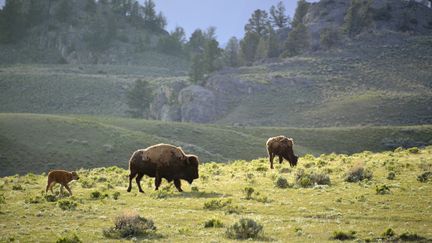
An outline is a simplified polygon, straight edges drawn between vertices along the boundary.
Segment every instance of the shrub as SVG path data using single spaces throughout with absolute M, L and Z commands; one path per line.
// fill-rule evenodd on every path
M 356 232 L 354 231 L 345 232 L 341 231 L 334 231 L 332 236 L 331 239 L 338 240 L 342 240 L 340 241 L 347 240 L 351 240 L 356 238 L 355 236 Z
M 204 203 L 204 209 L 210 210 L 214 210 L 221 209 L 227 206 L 231 205 L 232 201 L 231 199 L 224 200 L 220 199 L 213 199 Z
M 415 233 L 409 232 L 404 232 L 406 233 L 402 233 L 399 237 L 400 240 L 405 241 L 418 241 L 416 242 L 426 240 L 426 238 L 419 235 Z
M 75 210 L 77 206 L 77 203 L 67 199 L 63 199 L 63 200 L 58 201 L 58 206 L 63 210 Z
M 0 194 L 0 204 L 6 204 L 6 200 L 4 194 Z
M 43 200 L 44 199 L 40 196 L 34 196 L 36 197 L 32 197 L 25 199 L 26 204 L 27 203 L 34 204 L 41 203 Z
M 12 190 L 24 190 L 24 188 L 19 184 L 15 184 L 12 186 Z
M 113 199 L 116 200 L 119 198 L 120 194 L 120 192 L 114 192 L 113 195 Z
M 227 228 L 226 232 L 226 236 L 231 239 L 253 239 L 257 238 L 261 235 L 263 230 L 263 226 L 251 219 L 243 218 L 237 222 L 233 225 Z
M 311 176 L 313 183 L 319 185 L 330 185 L 331 183 L 330 178 L 327 174 L 321 173 L 313 173 Z
M 411 147 L 413 148 L 409 148 L 408 151 L 410 153 L 415 154 L 419 153 L 419 149 L 416 147 Z
M 93 191 L 92 193 L 91 191 L 90 198 L 93 199 L 97 199 L 101 198 L 102 194 L 98 191 Z
M 223 223 L 220 220 L 216 219 L 211 219 L 209 220 L 204 223 L 204 227 L 207 228 L 219 228 L 223 227 Z
M 110 238 L 118 239 L 119 238 L 127 238 L 139 236 L 143 236 L 146 237 L 155 235 L 156 228 L 153 221 L 149 219 L 142 217 L 135 213 L 126 212 L 120 215 L 115 218 L 115 226 L 111 228 L 102 230 L 105 237 Z
M 81 183 L 81 187 L 84 188 L 93 188 L 95 186 L 95 182 L 92 180 L 93 181 L 87 180 L 82 180 Z
M 289 183 L 288 183 L 287 179 L 281 176 L 277 178 L 275 182 L 275 186 L 279 188 L 287 188 L 289 187 Z
M 430 178 L 431 176 L 432 178 L 432 172 L 428 171 L 429 172 L 425 172 L 419 175 L 417 178 L 418 181 L 423 183 L 427 182 Z
M 240 214 L 241 210 L 242 209 L 238 206 L 236 206 L 228 205 L 225 210 L 225 214 Z
M 93 191 L 92 193 L 91 191 L 90 198 L 95 200 L 99 199 L 103 199 L 109 197 L 108 194 L 102 194 L 101 192 L 97 191 Z
M 394 180 L 396 176 L 395 172 L 392 171 L 388 173 L 387 178 L 389 180 Z
M 386 185 L 380 185 L 382 186 L 377 186 L 376 189 L 376 193 L 382 195 L 386 194 L 390 194 L 391 193 L 390 188 Z
M 394 230 L 390 228 L 387 229 L 382 233 L 382 237 L 385 238 L 391 238 L 395 236 L 396 234 Z
M 304 172 L 303 170 L 299 170 L 296 175 L 296 182 L 299 186 L 304 187 L 310 187 L 314 185 L 314 184 L 321 185 L 330 185 L 330 178 L 327 174 L 321 173 L 313 173 L 309 174 Z
M 76 234 L 72 234 L 67 236 L 61 237 L 58 239 L 57 239 L 56 243 L 80 243 L 82 242 Z
M 252 199 L 252 195 L 254 192 L 254 188 L 252 187 L 245 187 L 243 191 L 245 195 L 245 198 L 248 200 Z
M 44 197 L 47 202 L 56 202 L 57 200 L 57 198 L 53 195 L 45 195 L 45 197 Z
M 346 176 L 345 181 L 350 182 L 356 182 L 361 181 L 366 179 L 371 180 L 373 175 L 372 172 L 360 165 L 357 165 L 353 167 L 346 173 Z

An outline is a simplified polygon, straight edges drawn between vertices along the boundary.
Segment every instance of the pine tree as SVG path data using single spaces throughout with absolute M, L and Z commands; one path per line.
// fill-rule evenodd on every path
M 253 32 L 257 34 L 261 37 L 267 36 L 268 32 L 269 21 L 267 12 L 263 10 L 257 9 L 253 13 L 245 27 L 245 32 L 249 33 Z
M 276 34 L 274 30 L 270 27 L 269 29 L 268 44 L 268 48 L 267 57 L 270 58 L 274 58 L 279 56 L 280 54 L 279 40 L 278 39 Z
M 309 48 L 309 37 L 307 28 L 304 22 L 304 18 L 308 12 L 309 4 L 304 0 L 299 0 L 298 3 L 292 24 L 292 30 L 288 33 L 288 38 L 285 44 L 285 51 L 282 56 L 293 56 L 298 55 L 302 53 Z
M 241 42 L 240 41 L 241 52 L 241 56 L 243 60 L 247 65 L 251 65 L 255 60 L 256 55 L 256 51 L 259 43 L 260 37 L 256 32 L 246 32 L 245 36 Z
M 206 41 L 206 37 L 204 35 L 203 31 L 200 29 L 196 29 L 191 35 L 187 44 L 188 48 L 191 53 L 198 53 L 203 51 L 204 50 L 204 46 Z
M 25 27 L 26 23 L 25 22 L 25 17 L 23 11 L 23 6 L 21 0 L 6 0 L 3 8 L 1 12 L 0 25 L 0 42 L 5 43 L 9 43 L 14 42 L 20 39 L 25 33 L 26 28 Z
M 272 6 L 270 9 L 270 20 L 273 26 L 274 27 L 279 29 L 287 27 L 290 23 L 290 19 L 289 16 L 286 15 L 286 10 L 284 5 L 283 2 L 280 2 L 276 5 L 278 6 Z
M 55 17 L 58 21 L 66 23 L 70 21 L 71 17 L 73 16 L 72 7 L 70 0 L 60 0 L 60 2 L 57 6 L 55 13 Z
M 205 74 L 204 59 L 202 54 L 194 54 L 192 58 L 191 70 L 189 73 L 189 77 L 191 82 L 196 84 L 200 84 L 203 82 Z
M 231 37 L 228 42 L 225 48 L 224 53 L 224 58 L 226 65 L 230 66 L 231 67 L 236 67 L 240 65 L 239 53 L 240 49 L 239 43 L 236 37 Z
M 147 117 L 145 113 L 148 109 L 149 105 L 152 100 L 152 90 L 151 90 L 149 82 L 144 80 L 136 80 L 133 87 L 128 91 L 127 96 L 127 104 L 129 107 L 129 113 L 134 117 Z
M 304 21 L 303 20 L 307 13 L 309 8 L 309 3 L 304 0 L 298 0 L 297 7 L 295 13 L 294 18 L 292 22 L 292 27 L 294 28 L 298 25 L 304 23 Z

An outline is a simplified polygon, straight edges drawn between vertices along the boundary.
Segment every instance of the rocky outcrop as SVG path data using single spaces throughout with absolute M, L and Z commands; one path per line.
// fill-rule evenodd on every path
M 219 112 L 216 106 L 216 97 L 212 91 L 201 86 L 195 85 L 190 86 L 181 90 L 179 94 L 178 100 L 180 105 L 181 115 L 181 121 L 188 122 L 206 123 L 214 120 L 217 116 Z
M 154 119 L 166 121 L 181 121 L 182 117 L 180 108 L 180 104 L 178 102 L 178 95 L 183 88 L 187 87 L 188 82 L 181 80 L 177 80 L 179 81 L 174 81 L 164 85 L 162 85 L 155 90 L 154 97 L 149 107 L 150 117 Z

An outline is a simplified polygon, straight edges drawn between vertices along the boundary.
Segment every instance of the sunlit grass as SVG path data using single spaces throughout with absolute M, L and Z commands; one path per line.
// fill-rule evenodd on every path
M 422 182 L 417 179 L 419 175 L 431 169 L 432 147 L 418 150 L 413 149 L 379 153 L 363 152 L 350 156 L 334 154 L 328 154 L 317 157 L 309 155 L 300 158 L 299 166 L 291 170 L 286 163 L 279 165 L 273 170 L 267 169 L 269 162 L 265 159 L 246 161 L 236 161 L 229 164 L 208 163 L 200 165 L 200 178 L 191 185 L 184 184 L 185 193 L 178 193 L 172 185 L 164 181 L 160 192 L 153 192 L 153 179 L 145 177 L 142 183 L 145 194 L 138 193 L 135 183 L 131 193 L 126 192 L 128 171 L 114 167 L 78 171 L 81 180 L 70 183 L 74 197 L 56 195 L 60 201 L 67 201 L 77 206 L 63 210 L 58 201 L 51 202 L 44 198 L 45 175 L 8 176 L 0 179 L 0 213 L 2 219 L 0 223 L 1 241 L 13 239 L 23 242 L 52 241 L 69 234 L 76 234 L 83 242 L 102 241 L 112 241 L 104 236 L 103 230 L 114 227 L 114 220 L 126 210 L 140 216 L 153 221 L 158 237 L 150 239 L 165 242 L 179 242 L 228 241 L 226 230 L 242 218 L 249 218 L 263 226 L 263 234 L 257 239 L 283 242 L 330 241 L 332 237 L 340 237 L 353 231 L 355 239 L 376 241 L 390 236 L 383 234 L 391 229 L 395 237 L 424 237 L 431 240 L 432 213 L 430 202 L 432 187 L 432 177 Z M 296 183 L 296 176 L 301 169 L 307 174 L 320 173 L 328 175 L 331 181 L 330 185 L 316 185 L 306 188 Z M 370 180 L 351 183 L 344 180 L 351 168 L 360 164 L 374 173 Z M 284 188 L 278 187 L 276 181 L 281 177 L 285 177 L 291 186 Z M 377 193 L 377 186 L 389 188 L 389 193 Z M 387 179 L 388 172 L 395 172 L 395 177 L 391 180 Z M 209 222 L 216 223 L 217 227 L 205 227 Z M 94 198 L 94 191 L 100 192 L 101 197 Z M 12 190 L 18 185 L 22 186 L 20 190 Z M 266 196 L 267 200 L 257 200 Z M 145 235 L 137 239 L 146 239 Z

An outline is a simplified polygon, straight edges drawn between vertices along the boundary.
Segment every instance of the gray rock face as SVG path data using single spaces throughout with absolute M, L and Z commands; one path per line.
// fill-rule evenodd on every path
M 204 123 L 209 122 L 215 119 L 217 115 L 216 108 L 216 101 L 214 93 L 208 89 L 201 86 L 195 85 L 191 85 L 186 88 L 182 89 L 179 94 L 178 100 L 181 107 L 181 121 L 187 122 L 191 122 Z
M 178 80 L 180 81 L 175 81 L 165 85 L 160 86 L 155 92 L 153 100 L 150 105 L 150 117 L 154 119 L 166 121 L 182 121 L 180 109 L 180 104 L 178 104 L 178 94 L 183 88 L 187 86 L 187 81 Z

